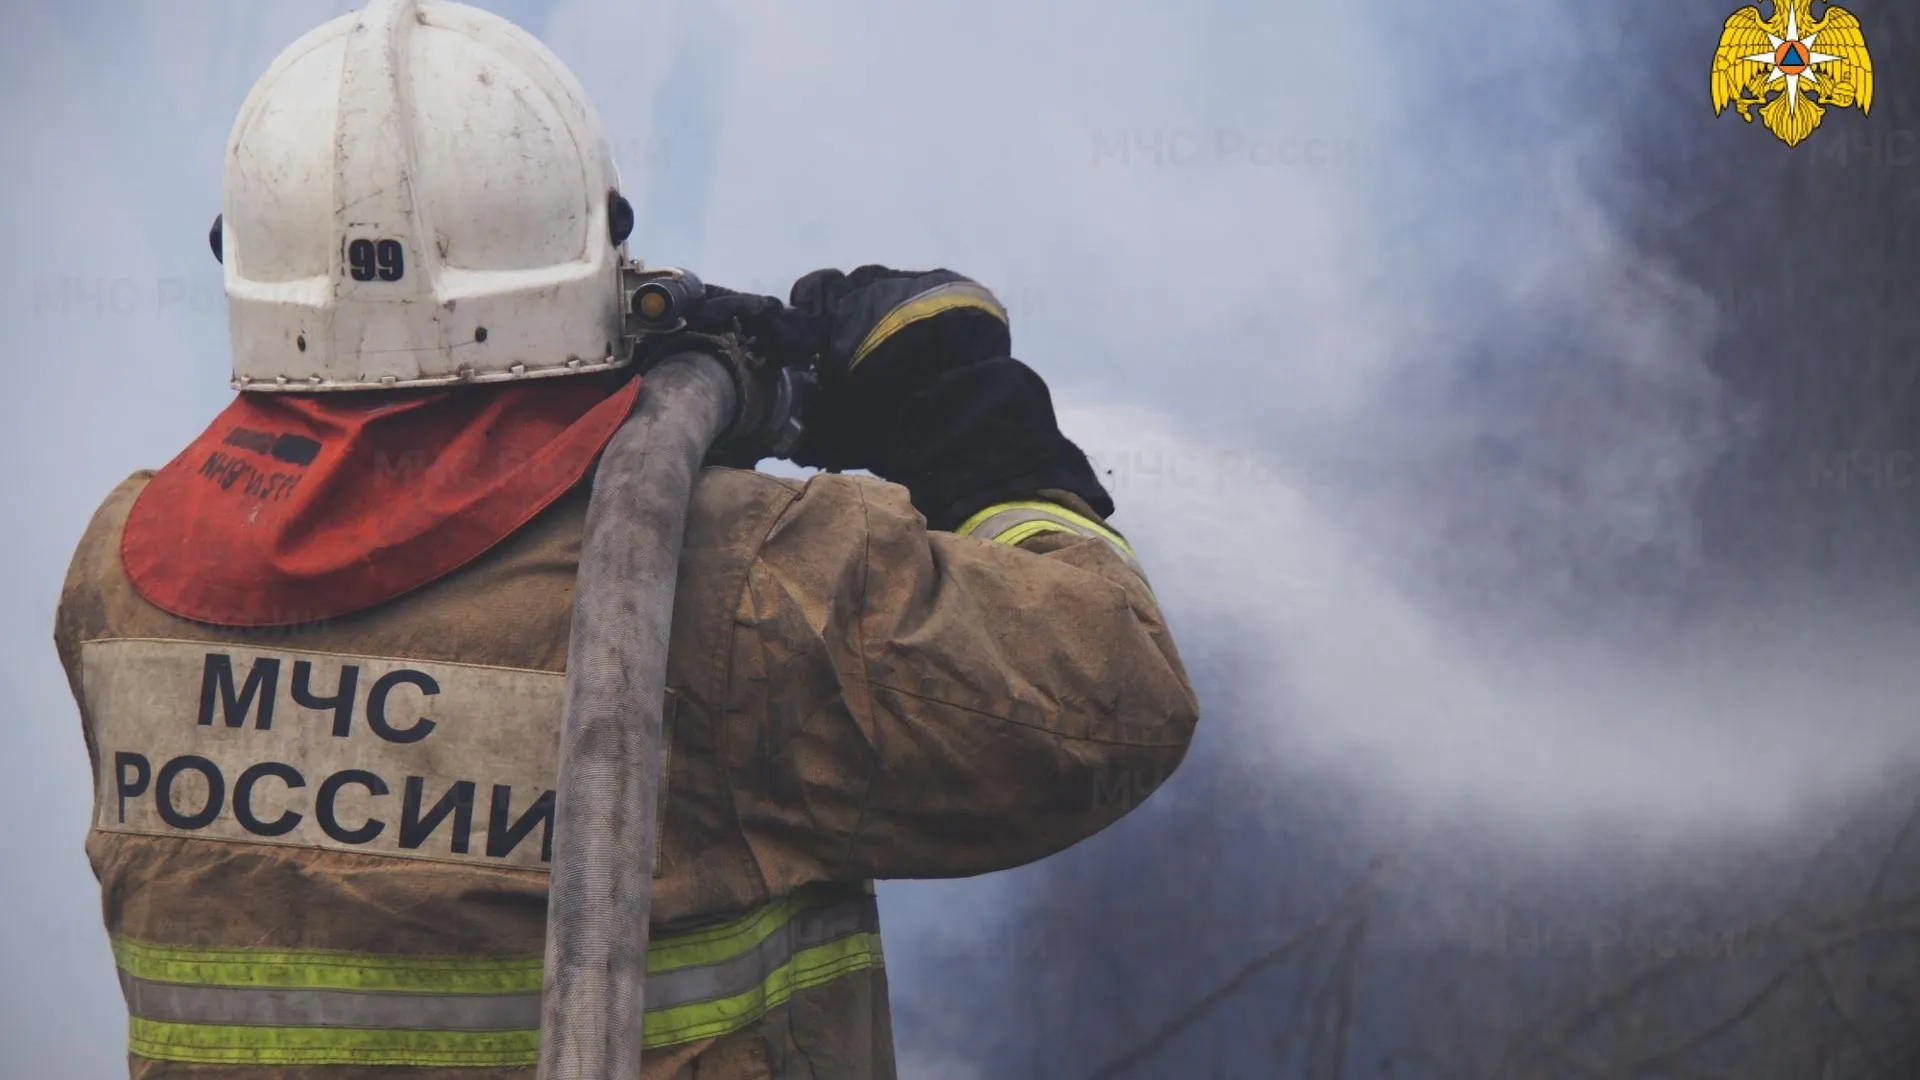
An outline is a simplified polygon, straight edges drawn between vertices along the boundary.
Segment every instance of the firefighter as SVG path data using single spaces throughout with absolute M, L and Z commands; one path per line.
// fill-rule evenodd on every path
M 529 1079 L 536 1056 L 555 767 L 573 587 L 594 460 L 646 389 L 623 345 L 620 270 L 632 221 L 601 127 L 579 84 L 543 45 L 501 18 L 450 2 L 377 0 L 304 36 L 276 60 L 247 97 L 232 133 L 213 244 L 229 298 L 234 401 L 164 469 L 136 473 L 109 496 L 84 533 L 65 584 L 55 631 L 94 766 L 95 804 L 87 845 L 129 1014 L 133 1077 Z M 801 483 L 737 467 L 703 469 L 689 510 L 667 666 L 666 741 L 644 1036 L 649 1079 L 891 1078 L 894 1066 L 873 880 L 973 876 L 1058 852 L 1113 822 L 1181 761 L 1197 718 L 1196 700 L 1154 598 L 1087 458 L 1058 431 L 1044 382 L 1010 354 L 1007 315 L 989 290 L 957 274 L 865 268 L 808 274 L 784 301 L 716 292 L 708 313 L 767 349 L 816 356 L 822 384 L 793 460 L 830 470 Z

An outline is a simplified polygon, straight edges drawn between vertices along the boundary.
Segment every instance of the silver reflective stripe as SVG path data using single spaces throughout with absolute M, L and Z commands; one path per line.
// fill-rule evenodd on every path
M 1047 532 L 1067 532 L 1103 541 L 1138 575 L 1145 581 L 1144 569 L 1125 540 L 1112 530 L 1066 508 L 1043 502 L 1018 502 L 990 508 L 961 525 L 960 534 L 1010 544 L 1017 543 L 1031 536 Z
M 157 1021 L 209 1025 L 282 1026 L 465 1031 L 504 1031 L 538 1028 L 541 997 L 538 992 L 490 995 L 426 995 L 409 993 L 219 987 L 151 982 L 120 972 L 121 983 L 131 1016 Z
M 256 1029 L 357 1029 L 369 1031 L 516 1032 L 537 1030 L 541 1014 L 541 992 L 468 993 L 453 989 L 433 990 L 376 990 L 175 981 L 137 976 L 123 966 L 118 975 L 131 1016 L 163 1024 Z M 738 921 L 656 937 L 654 945 L 665 957 L 690 946 L 698 954 L 716 945 L 701 940 L 716 930 L 729 937 L 775 909 L 798 909 L 734 955 L 649 973 L 646 984 L 647 1016 L 658 1019 L 663 1032 L 711 1028 L 716 1017 L 738 1016 L 743 1024 L 760 1015 L 750 1005 L 705 1005 L 759 993 L 769 1008 L 794 990 L 792 973 L 781 971 L 805 951 L 857 936 L 878 934 L 877 901 L 864 888 L 843 900 L 808 909 L 802 897 L 824 891 L 818 887 L 785 899 Z M 243 950 L 221 950 L 218 957 L 224 981 L 284 982 L 301 966 L 294 954 L 274 953 L 252 962 L 234 960 Z M 313 953 L 313 964 L 340 968 L 340 953 Z M 837 969 L 843 973 L 879 965 L 875 951 L 871 959 Z M 858 946 L 865 951 L 877 950 L 877 936 Z M 379 965 L 389 968 L 397 958 L 382 957 Z
M 718 963 L 649 974 L 646 983 L 646 1000 L 649 1013 L 691 1003 L 731 997 L 757 987 L 802 949 L 826 944 L 857 933 L 878 931 L 877 903 L 872 896 L 864 896 L 854 900 L 798 914 L 744 954 Z

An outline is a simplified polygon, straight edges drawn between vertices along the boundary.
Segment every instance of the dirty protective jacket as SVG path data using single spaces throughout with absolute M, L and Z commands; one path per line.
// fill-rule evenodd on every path
M 1196 701 L 1159 611 L 1125 544 L 1072 495 L 1052 492 L 984 509 L 954 532 L 930 532 L 901 487 L 872 479 L 823 474 L 803 483 L 749 471 L 704 470 L 689 514 L 669 651 L 665 757 L 644 1039 L 647 1080 L 884 1079 L 895 1075 L 873 879 L 965 876 L 1019 865 L 1065 848 L 1117 819 L 1179 764 L 1196 722 Z M 130 1018 L 130 1069 L 135 1078 L 532 1080 L 536 1050 L 555 768 L 572 597 L 587 497 L 584 483 L 460 571 L 359 614 L 291 629 L 234 629 L 184 621 L 145 602 L 123 572 L 119 542 L 129 508 L 151 474 L 137 474 L 115 490 L 86 530 L 65 585 L 55 636 L 82 716 L 97 792 L 89 850 Z

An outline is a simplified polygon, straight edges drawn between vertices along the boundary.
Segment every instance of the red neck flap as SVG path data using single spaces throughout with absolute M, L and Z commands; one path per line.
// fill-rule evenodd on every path
M 636 377 L 613 389 L 600 378 L 570 377 L 499 387 L 341 394 L 241 394 L 197 440 L 152 479 L 131 509 L 122 540 L 122 561 L 135 589 L 148 601 L 176 616 L 216 625 L 254 627 L 294 625 L 358 612 L 430 583 L 487 552 L 580 481 L 631 410 L 641 381 Z

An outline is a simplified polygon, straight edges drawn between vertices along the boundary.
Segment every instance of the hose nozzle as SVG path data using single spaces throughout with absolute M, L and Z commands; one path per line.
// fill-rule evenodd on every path
M 667 333 L 683 328 L 705 298 L 705 285 L 692 272 L 674 268 L 663 268 L 655 270 L 628 269 L 623 275 L 623 294 L 630 331 L 645 333 Z

